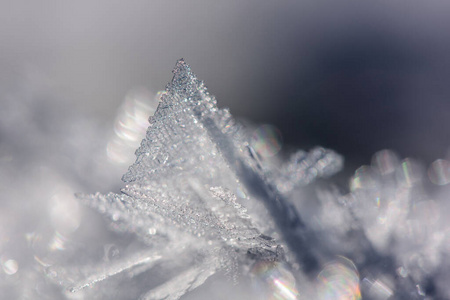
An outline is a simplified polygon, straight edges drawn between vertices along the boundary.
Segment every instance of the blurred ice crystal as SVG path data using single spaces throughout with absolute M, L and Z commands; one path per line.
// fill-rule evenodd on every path
M 339 240 L 340 250 L 334 249 L 339 253 L 344 254 L 357 262 L 358 270 L 361 275 L 361 292 L 369 299 L 449 299 L 448 289 L 443 286 L 441 278 L 449 278 L 448 265 L 448 254 L 449 231 L 448 222 L 443 220 L 442 215 L 448 212 L 447 196 L 441 195 L 439 201 L 431 200 L 424 189 L 423 176 L 424 172 L 420 163 L 411 159 L 400 161 L 393 151 L 385 150 L 375 153 L 372 165 L 360 167 L 350 181 L 351 193 L 343 196 L 330 196 L 324 195 L 320 197 L 324 204 L 321 226 L 326 231 L 331 230 L 333 235 L 330 240 Z M 440 176 L 444 182 L 446 176 L 442 170 L 443 162 L 437 161 L 430 168 L 430 179 L 435 183 L 434 179 Z M 332 229 L 333 225 L 341 228 Z M 436 168 L 438 174 L 433 173 Z M 325 222 L 325 218 L 332 219 Z M 351 245 L 347 249 L 345 245 Z
M 116 119 L 114 127 L 114 137 L 108 142 L 107 149 L 107 157 L 113 162 L 119 164 L 127 164 L 132 163 L 132 154 L 139 145 L 140 142 L 145 135 L 145 132 L 148 126 L 148 117 L 154 113 L 160 100 L 160 92 L 154 98 L 149 91 L 143 88 L 136 88 L 128 92 L 122 105 L 119 109 L 119 113 Z

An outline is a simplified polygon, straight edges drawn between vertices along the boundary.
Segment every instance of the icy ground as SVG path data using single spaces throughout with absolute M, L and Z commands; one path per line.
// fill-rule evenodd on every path
M 450 299 L 449 233 L 447 187 L 450 182 L 450 163 L 444 159 L 436 160 L 427 170 L 418 162 L 411 159 L 400 160 L 393 151 L 385 150 L 376 153 L 370 165 L 359 168 L 350 180 L 349 188 L 336 186 L 329 177 L 342 167 L 343 159 L 333 151 L 318 147 L 305 152 L 286 153 L 282 151 L 280 133 L 269 124 L 253 128 L 240 126 L 226 109 L 219 109 L 214 98 L 181 59 L 176 65 L 172 82 L 153 99 L 147 92 L 136 91 L 128 96 L 118 114 L 113 135 L 105 125 L 76 115 L 60 115 L 57 108 L 44 101 L 31 101 L 34 90 L 8 95 L 4 110 L 0 111 L 0 169 L 2 196 L 0 215 L 0 292 L 7 299 L 190 299 Z M 427 180 L 436 186 L 431 195 L 422 186 Z M 123 177 L 124 185 L 117 181 L 127 164 L 132 164 Z M 133 152 L 136 147 L 136 160 L 133 164 Z

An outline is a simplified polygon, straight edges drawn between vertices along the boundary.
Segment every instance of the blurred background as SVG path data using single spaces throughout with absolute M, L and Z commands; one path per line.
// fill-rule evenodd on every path
M 100 122 L 113 123 L 117 109 L 130 89 L 143 86 L 153 93 L 163 89 L 171 77 L 171 71 L 177 59 L 184 58 L 217 98 L 221 107 L 229 107 L 234 116 L 260 123 L 274 124 L 282 132 L 285 144 L 305 148 L 319 144 L 336 150 L 345 156 L 349 170 L 369 161 L 373 153 L 384 148 L 395 149 L 402 157 L 413 156 L 428 162 L 446 155 L 450 139 L 450 83 L 450 3 L 446 1 L 234 1 L 194 1 L 79 1 L 68 3 L 45 1 L 33 3 L 22 1 L 1 1 L 0 13 L 0 106 L 6 95 L 32 87 L 33 98 L 52 102 L 61 110 L 79 111 L 81 115 L 94 116 Z

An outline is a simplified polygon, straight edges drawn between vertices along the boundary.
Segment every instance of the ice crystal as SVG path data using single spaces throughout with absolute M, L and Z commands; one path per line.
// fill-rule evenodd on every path
M 147 245 L 146 249 L 112 263 L 91 267 L 59 270 L 58 280 L 73 293 L 124 272 L 133 277 L 150 269 L 156 265 L 169 270 L 174 263 L 178 266 L 174 274 L 142 295 L 142 299 L 176 299 L 204 283 L 207 278 L 222 270 L 233 273 L 240 267 L 264 263 L 268 269 L 284 274 L 291 272 L 282 265 L 286 259 L 284 248 L 281 243 L 285 241 L 303 265 L 315 265 L 315 258 L 306 247 L 305 232 L 302 228 L 302 221 L 286 198 L 296 186 L 309 183 L 318 177 L 326 177 L 338 171 L 343 163 L 341 157 L 333 152 L 322 148 L 317 148 L 308 153 L 299 151 L 280 169 L 264 163 L 264 159 L 252 146 L 248 134 L 233 118 L 227 109 L 218 109 L 215 99 L 182 59 L 176 65 L 173 78 L 162 95 L 158 108 L 152 117 L 145 138 L 136 152 L 137 160 L 122 178 L 127 184 L 119 194 L 77 195 L 84 203 L 108 217 L 114 230 L 134 233 Z M 290 296 L 282 299 L 296 298 L 295 279 L 291 279 Z M 278 242 L 269 236 L 274 234 L 280 237 Z M 279 289 L 280 282 L 274 282 Z
M 280 134 L 274 126 L 262 125 L 253 130 L 240 126 L 225 109 L 217 108 L 214 99 L 181 60 L 177 65 L 174 78 L 165 91 L 155 99 L 159 106 L 156 113 L 149 93 L 130 93 L 119 113 L 113 135 L 98 122 L 73 115 L 59 116 L 60 109 L 30 99 L 12 114 L 5 110 L 0 111 L 0 122 L 11 119 L 16 126 L 0 126 L 8 145 L 2 148 L 1 171 L 5 205 L 1 220 L 0 294 L 6 299 L 215 299 L 344 299 L 409 300 L 450 299 L 449 277 L 450 229 L 447 216 L 450 212 L 448 197 L 450 177 L 448 157 L 434 161 L 426 171 L 419 161 L 409 158 L 401 161 L 392 150 L 384 150 L 376 153 L 371 164 L 358 168 L 349 182 L 349 188 L 332 185 L 333 179 L 311 183 L 318 177 L 328 177 L 340 168 L 343 159 L 332 151 L 317 147 L 308 152 L 295 151 L 290 155 L 282 150 Z M 123 177 L 127 185 L 118 193 L 73 196 L 75 190 L 116 189 L 124 164 L 131 164 L 127 153 L 144 137 L 135 162 Z M 43 119 L 33 106 L 52 113 Z M 11 98 L 5 107 L 14 107 L 18 102 Z M 14 188 L 19 182 L 31 182 L 24 188 Z M 80 202 L 94 208 L 84 210 Z M 155 111 L 148 124 L 147 115 Z M 65 140 L 63 144 L 55 143 L 58 138 Z M 109 220 L 102 223 L 99 214 Z M 51 127 L 62 120 L 64 125 Z
M 356 170 L 354 175 L 350 180 L 350 193 L 343 195 L 335 191 L 329 192 L 322 190 L 319 194 L 322 210 L 316 218 L 322 222 L 310 225 L 313 231 L 322 235 L 322 249 L 327 249 L 351 259 L 352 265 L 344 268 L 341 263 L 335 263 L 331 270 L 327 265 L 324 269 L 326 277 L 327 287 L 318 288 L 318 292 L 331 293 L 337 299 L 353 290 L 352 294 L 365 299 L 448 299 L 448 289 L 443 282 L 443 278 L 448 278 L 448 224 L 442 220 L 442 215 L 448 211 L 445 194 L 437 197 L 442 201 L 431 200 L 424 188 L 423 170 L 419 162 L 408 158 L 400 161 L 394 152 L 385 149 L 375 154 L 371 166 L 363 166 Z M 432 172 L 434 166 L 432 163 L 429 174 L 434 179 Z M 444 174 L 439 178 L 446 178 Z M 352 282 L 359 282 L 357 286 Z

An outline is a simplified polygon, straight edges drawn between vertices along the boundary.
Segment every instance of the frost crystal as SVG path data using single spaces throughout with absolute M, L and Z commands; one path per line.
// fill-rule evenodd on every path
M 58 273 L 72 273 L 59 281 L 75 292 L 123 272 L 135 276 L 152 268 L 156 265 L 171 271 L 175 263 L 177 272 L 142 295 L 142 299 L 176 299 L 204 283 L 207 278 L 221 270 L 236 272 L 236 267 L 265 264 L 265 268 L 284 274 L 291 272 L 281 266 L 286 258 L 280 242 L 284 241 L 295 251 L 294 255 L 306 266 L 316 264 L 314 257 L 305 246 L 307 232 L 302 229 L 303 222 L 285 198 L 297 186 L 309 183 L 318 177 L 331 175 L 340 169 L 343 160 L 332 151 L 316 148 L 309 153 L 297 152 L 280 170 L 267 165 L 248 142 L 248 135 L 234 120 L 227 109 L 217 109 L 215 98 L 209 94 L 203 82 L 198 80 L 184 60 L 179 60 L 176 66 L 173 79 L 162 96 L 158 107 L 150 122 L 145 138 L 136 152 L 137 160 L 122 178 L 127 184 L 120 194 L 77 195 L 82 201 L 108 217 L 114 230 L 135 233 L 149 248 L 108 265 L 70 271 L 66 270 Z M 278 281 L 274 283 L 274 288 L 284 287 L 285 299 L 296 298 L 295 281 L 291 275 L 285 275 L 291 278 L 291 291 L 287 294 L 285 287 Z M 278 243 L 267 235 L 282 233 Z

